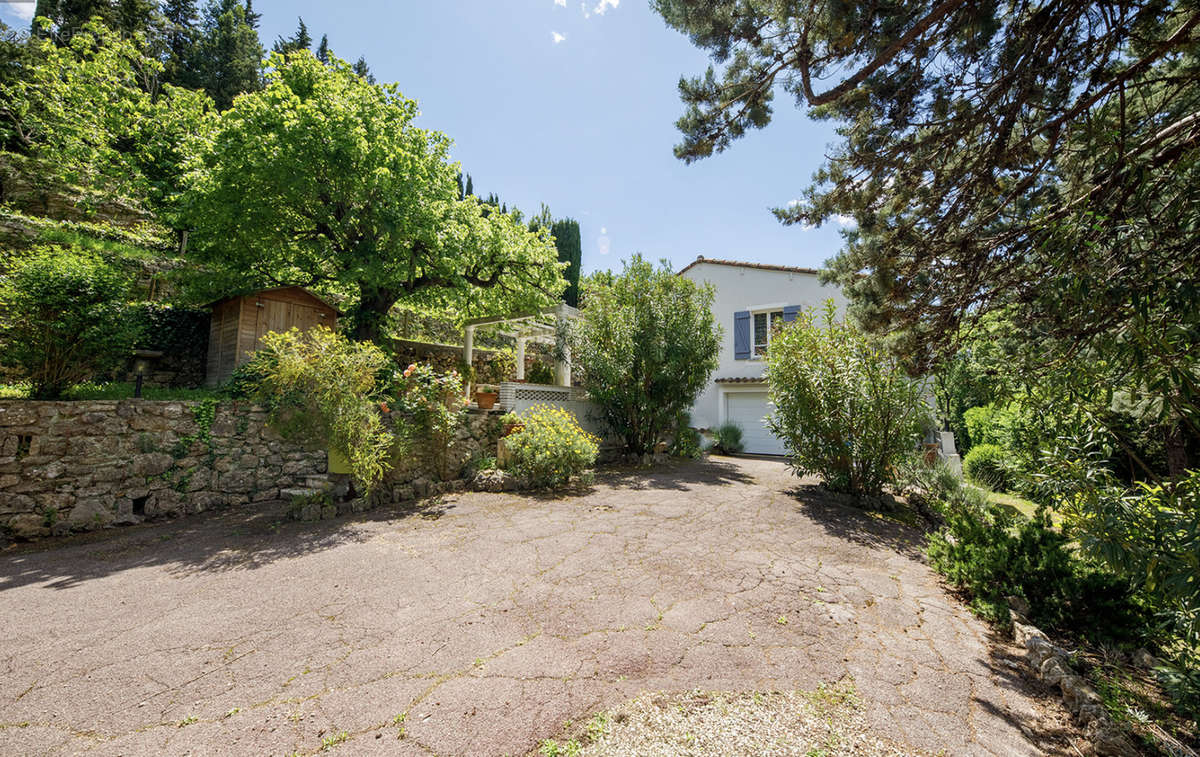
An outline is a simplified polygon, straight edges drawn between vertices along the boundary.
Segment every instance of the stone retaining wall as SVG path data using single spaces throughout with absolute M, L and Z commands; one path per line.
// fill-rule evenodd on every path
M 150 518 L 190 514 L 210 509 L 281 499 L 280 490 L 306 487 L 313 476 L 324 477 L 327 467 L 326 452 L 306 450 L 282 439 L 266 425 L 266 411 L 249 403 L 202 401 L 185 402 L 130 400 L 57 402 L 0 400 L 0 536 L 29 539 L 141 522 Z M 500 411 L 471 411 L 444 456 L 430 455 L 428 445 L 416 447 L 396 462 L 394 470 L 373 494 L 372 504 L 407 500 L 447 490 L 471 473 L 471 460 L 495 453 Z
M 325 473 L 326 454 L 305 450 L 284 441 L 266 427 L 266 412 L 247 403 L 177 402 L 136 400 L 44 402 L 40 401 L 0 401 L 0 528 L 12 537 L 26 539 L 138 522 L 158 516 L 172 516 L 278 498 L 279 489 L 302 483 L 308 475 Z

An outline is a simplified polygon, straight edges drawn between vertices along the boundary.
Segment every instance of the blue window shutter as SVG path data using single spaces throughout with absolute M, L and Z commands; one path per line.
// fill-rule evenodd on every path
M 794 321 L 799 313 L 802 309 L 802 306 L 796 305 L 790 305 L 783 308 L 783 319 L 785 323 L 788 322 Z
M 751 358 L 751 311 L 739 311 L 734 313 L 734 358 L 740 360 Z

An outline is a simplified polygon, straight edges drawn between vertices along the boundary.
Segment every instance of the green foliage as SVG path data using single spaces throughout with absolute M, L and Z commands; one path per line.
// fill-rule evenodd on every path
M 692 427 L 690 413 L 685 411 L 678 414 L 673 435 L 670 451 L 672 455 L 689 458 L 700 458 L 702 451 L 702 439 L 699 431 Z
M 635 254 L 618 276 L 592 278 L 586 283 L 582 316 L 573 323 L 572 343 L 574 362 L 582 368 L 584 384 L 608 426 L 623 439 L 629 453 L 648 454 L 672 430 L 677 413 L 690 408 L 716 366 L 721 331 L 711 312 L 713 289 L 675 275 L 665 260 L 659 269 Z
M 143 349 L 160 351 L 165 354 L 177 356 L 188 355 L 203 357 L 206 353 L 210 324 L 210 311 L 200 308 L 181 307 L 159 302 L 144 302 L 130 307 L 130 316 L 136 324 L 139 332 L 137 346 Z
M 229 109 L 237 95 L 261 89 L 261 71 L 264 52 L 248 8 L 239 0 L 210 0 L 203 13 L 202 28 L 190 61 L 193 72 L 186 80 L 189 86 L 202 87 L 222 111 Z
M 540 360 L 536 360 L 528 366 L 526 373 L 526 382 L 535 384 L 550 385 L 555 384 L 555 380 L 554 369 L 546 363 Z
M 1030 603 L 1032 621 L 1045 628 L 1100 640 L 1127 640 L 1140 623 L 1127 586 L 1114 576 L 1085 566 L 1072 556 L 1068 538 L 1051 528 L 1048 518 L 1040 517 L 1020 522 L 998 510 L 983 512 L 949 511 L 947 530 L 931 537 L 929 551 L 932 566 L 970 597 L 972 608 L 986 619 L 1003 626 L 1008 626 L 1007 595 L 1022 597 Z
M 219 268 L 227 278 L 247 286 L 284 282 L 320 287 L 346 295 L 353 336 L 383 344 L 392 307 L 402 298 L 412 303 L 457 307 L 459 312 L 533 310 L 555 302 L 564 284 L 547 229 L 534 233 L 504 214 L 484 212 L 476 198 L 457 199 L 457 166 L 449 161 L 447 136 L 414 126 L 418 104 L 400 94 L 395 85 L 371 85 L 336 58 L 326 66 L 305 52 L 287 57 L 271 56 L 266 89 L 239 98 L 222 116 L 190 178 L 186 217 L 191 229 L 193 258 Z
M 111 400 L 132 398 L 134 394 L 135 384 L 131 382 L 107 382 L 103 383 L 86 382 L 72 386 L 64 396 L 72 400 Z M 222 398 L 226 395 L 216 390 L 200 388 L 181 388 L 143 387 L 142 398 L 151 401 L 181 400 L 186 401 Z
M 928 519 L 940 523 L 949 512 L 964 512 L 976 515 L 984 513 L 989 506 L 986 492 L 965 483 L 960 475 L 944 461 L 938 459 L 930 466 L 920 455 L 914 454 L 903 459 L 896 467 L 896 483 L 901 493 Z
M 428 364 L 411 364 L 398 376 L 394 376 L 390 392 L 395 396 L 396 412 L 403 421 L 402 432 L 410 448 L 419 448 L 429 455 L 443 479 L 449 478 L 451 473 L 447 468 L 447 453 L 464 418 L 468 401 L 464 394 L 464 382 L 458 371 L 440 372 Z
M 713 432 L 713 450 L 723 454 L 731 455 L 740 453 L 743 449 L 743 429 L 735 423 L 728 422 L 717 427 Z
M 504 438 L 512 458 L 510 466 L 512 472 L 528 481 L 531 486 L 542 488 L 556 488 L 568 484 L 572 476 L 580 475 L 594 464 L 599 450 L 599 440 L 581 428 L 573 415 L 565 409 L 550 405 L 537 405 L 508 420 L 516 424 L 515 430 Z
M 1011 490 L 1013 481 L 1013 462 L 1005 450 L 995 444 L 984 443 L 973 446 L 962 461 L 964 473 L 974 483 L 992 490 L 1001 492 Z
M 1181 479 L 1168 484 L 1139 482 L 1131 487 L 1122 484 L 1106 466 L 1107 452 L 1094 434 L 1082 434 L 1073 439 L 1065 439 L 1043 459 L 1043 471 L 1039 478 L 1039 494 L 1062 511 L 1066 532 L 1078 540 L 1081 552 L 1129 578 L 1145 597 L 1156 618 L 1163 651 L 1175 661 L 1163 673 L 1180 703 L 1187 703 L 1194 715 L 1200 712 L 1200 682 L 1194 672 L 1200 668 L 1200 471 L 1190 471 Z
M 563 301 L 574 308 L 579 305 L 582 247 L 579 223 L 572 219 L 562 219 L 553 222 L 550 228 L 555 241 L 559 261 L 566 264 L 564 275 L 567 282 L 567 287 L 563 294 Z
M 828 301 L 821 325 L 811 311 L 802 312 L 774 338 L 767 356 L 766 376 L 775 410 L 767 425 L 784 441 L 797 473 L 821 475 L 830 489 L 860 495 L 878 495 L 891 478 L 891 469 L 915 448 L 929 413 L 918 384 L 905 375 L 877 342 L 850 324 L 836 321 L 833 303 Z
M 366 490 L 379 481 L 388 469 L 396 438 L 383 427 L 376 378 L 388 360 L 374 344 L 353 342 L 323 327 L 317 327 L 303 334 L 294 328 L 285 333 L 269 332 L 263 338 L 263 345 L 252 362 L 261 364 L 254 370 L 263 377 L 254 395 L 269 408 L 271 423 L 285 436 L 319 448 L 327 446 L 344 456 L 349 462 L 354 479 Z
M 31 383 L 31 397 L 42 399 L 56 399 L 72 386 L 118 366 L 128 359 L 137 331 L 135 324 L 127 317 L 124 299 L 130 283 L 119 270 L 91 254 L 75 250 L 37 247 L 28 256 L 16 262 L 0 281 L 0 362 L 22 368 Z
M 134 40 L 123 38 L 102 24 L 89 22 L 62 48 L 39 36 L 30 40 L 32 62 L 21 77 L 0 86 L 0 99 L 6 103 L 0 138 L 8 149 L 37 159 L 39 168 L 32 178 L 44 188 L 63 182 L 110 194 L 149 200 L 160 208 L 177 193 L 185 164 L 211 126 L 208 99 L 201 93 L 168 86 L 154 96 L 142 86 L 161 69 L 161 64 L 141 51 Z

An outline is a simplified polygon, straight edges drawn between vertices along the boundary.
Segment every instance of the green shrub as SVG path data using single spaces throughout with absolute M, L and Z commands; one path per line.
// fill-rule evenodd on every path
M 1010 455 L 997 445 L 984 443 L 974 446 L 962 460 L 964 472 L 968 479 L 979 485 L 995 491 L 1007 491 L 1011 489 L 1014 480 L 1013 463 Z
M 826 303 L 820 323 L 812 311 L 801 312 L 774 337 L 767 355 L 766 377 L 775 411 L 767 422 L 773 432 L 783 440 L 798 474 L 819 474 L 830 489 L 857 495 L 880 495 L 884 485 L 891 482 L 893 468 L 916 448 L 930 411 L 922 396 L 921 387 L 900 369 L 879 342 L 848 323 L 835 320 L 836 310 L 831 300 Z
M 742 427 L 734 423 L 728 422 L 713 430 L 713 450 L 722 454 L 732 455 L 739 453 L 744 449 Z
M 355 481 L 366 490 L 383 478 L 390 465 L 390 458 L 398 439 L 383 427 L 380 391 L 376 377 L 388 360 L 378 348 L 368 342 L 354 342 L 324 327 L 316 327 L 303 334 L 294 328 L 284 333 L 269 332 L 263 338 L 263 346 L 251 362 L 259 364 L 245 373 L 262 376 L 253 396 L 269 408 L 271 423 L 281 434 L 318 448 L 327 447 L 340 453 L 348 461 Z
M 983 513 L 988 507 L 987 496 L 983 491 L 964 482 L 962 476 L 941 459 L 930 465 L 919 455 L 913 454 L 896 465 L 896 482 L 900 490 L 908 499 L 929 520 L 940 523 L 948 514 L 956 512 Z
M 417 446 L 427 455 L 443 479 L 448 479 L 453 472 L 448 469 L 449 450 L 463 421 L 468 401 L 464 394 L 464 379 L 458 371 L 440 372 L 427 363 L 410 364 L 393 382 L 391 389 L 395 397 L 395 412 L 402 423 L 400 431 L 412 446 Z
M 691 426 L 691 418 L 690 413 L 683 411 L 677 416 L 676 425 L 670 450 L 671 454 L 679 457 L 694 458 L 700 458 L 702 451 L 702 440 L 699 432 Z
M 1050 527 L 1049 518 L 1041 515 L 1018 523 L 1018 519 L 994 508 L 984 512 L 950 511 L 946 530 L 932 536 L 928 550 L 933 567 L 969 596 L 972 609 L 994 623 L 1007 627 L 1009 620 L 1006 597 L 1011 595 L 1024 598 L 1031 606 L 1031 620 L 1046 629 L 1106 641 L 1127 641 L 1141 625 L 1127 585 L 1112 575 L 1090 567 L 1072 555 L 1067 537 Z
M 549 405 L 537 405 L 508 420 L 516 423 L 515 430 L 503 439 L 511 456 L 510 471 L 524 478 L 534 487 L 555 488 L 567 484 L 571 477 L 582 473 L 594 464 L 599 450 L 597 438 L 582 429 L 573 415 L 563 408 Z
M 711 313 L 713 290 L 678 275 L 665 263 L 658 268 L 635 254 L 619 275 L 592 276 L 584 284 L 584 307 L 579 318 L 572 322 L 573 361 L 581 367 L 583 382 L 607 427 L 623 441 L 628 452 L 634 455 L 649 454 L 675 430 L 677 414 L 690 408 L 716 366 L 721 332 Z
M 128 316 L 125 301 L 130 283 L 123 273 L 94 254 L 61 248 L 37 247 L 0 278 L 0 362 L 23 369 L 30 384 L 30 395 L 36 399 L 57 399 L 72 386 L 117 368 L 129 358 L 138 328 Z

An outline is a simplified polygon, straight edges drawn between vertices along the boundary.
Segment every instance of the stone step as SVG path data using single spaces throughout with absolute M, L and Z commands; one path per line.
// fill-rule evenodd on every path
M 293 500 L 299 498 L 309 498 L 318 496 L 325 493 L 326 489 L 322 488 L 302 487 L 280 489 L 280 499 L 285 500 Z
M 305 476 L 305 486 L 308 488 L 326 491 L 333 487 L 333 482 L 330 481 L 327 474 L 314 474 Z

